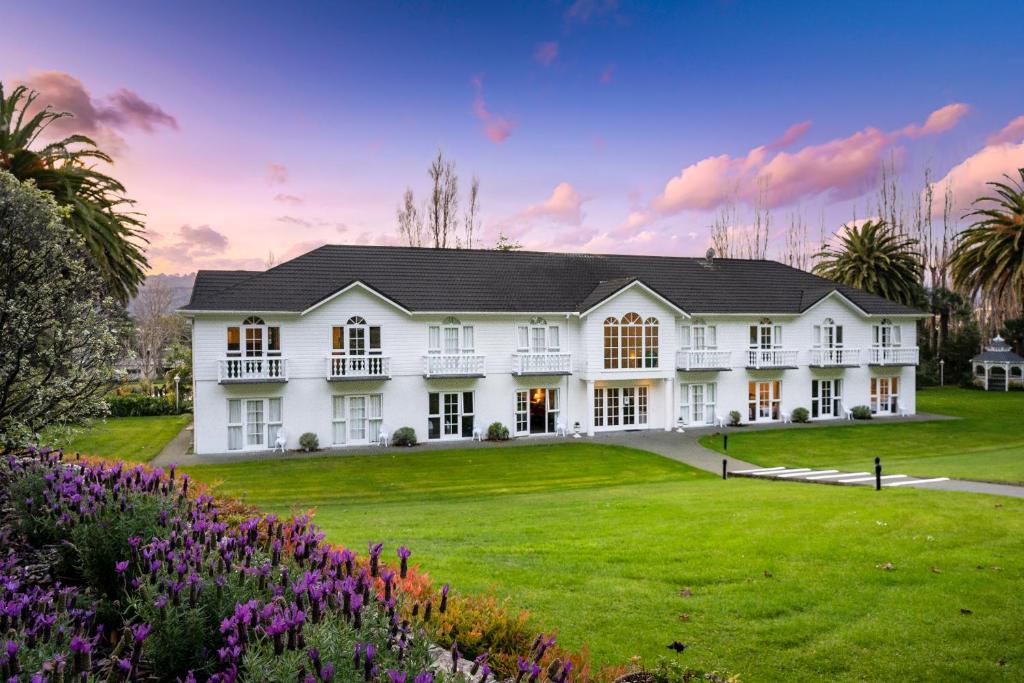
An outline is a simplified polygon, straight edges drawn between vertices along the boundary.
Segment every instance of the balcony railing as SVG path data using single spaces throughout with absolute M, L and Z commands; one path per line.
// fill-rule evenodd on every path
M 747 352 L 747 367 L 754 369 L 782 368 L 789 367 L 796 367 L 797 363 L 798 351 L 794 349 L 749 349 Z
M 731 368 L 731 351 L 702 349 L 698 350 L 681 350 L 676 353 L 676 366 L 678 370 L 723 369 Z
M 917 365 L 919 360 L 919 349 L 916 347 L 873 347 L 869 349 L 869 364 L 874 365 Z
M 567 353 L 545 352 L 533 352 L 529 353 L 517 353 L 512 355 L 512 373 L 518 375 L 546 375 L 571 374 L 571 354 Z
M 483 377 L 485 373 L 485 356 L 470 354 L 429 354 L 424 357 L 424 376 L 428 378 L 433 377 Z
M 860 349 L 854 348 L 820 348 L 822 349 L 811 349 L 811 365 L 818 367 L 833 367 L 856 366 L 860 364 Z
M 282 357 L 238 357 L 221 359 L 218 362 L 218 383 L 260 383 L 287 382 L 287 359 Z
M 331 356 L 327 358 L 327 381 L 379 380 L 390 379 L 390 357 L 372 355 L 374 356 Z

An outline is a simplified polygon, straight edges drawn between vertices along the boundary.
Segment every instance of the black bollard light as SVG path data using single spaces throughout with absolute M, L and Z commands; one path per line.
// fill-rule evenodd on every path
M 880 462 L 880 457 L 876 456 L 875 461 L 875 469 L 876 491 L 881 490 L 881 476 L 882 468 Z
M 723 480 L 728 478 L 727 477 L 727 459 L 723 458 L 722 463 L 722 476 Z
M 728 449 L 728 434 L 724 434 L 726 435 L 723 435 L 723 448 L 726 452 Z

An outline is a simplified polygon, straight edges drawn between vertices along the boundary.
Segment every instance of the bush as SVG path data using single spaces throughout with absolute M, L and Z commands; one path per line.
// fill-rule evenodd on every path
M 165 398 L 149 396 L 137 393 L 133 393 L 125 395 L 115 395 L 106 399 L 111 417 L 129 417 L 152 416 L 174 414 L 175 410 L 173 404 L 168 402 Z
M 495 422 L 490 424 L 487 431 L 487 436 L 488 440 L 501 441 L 508 440 L 510 437 L 509 429 L 500 422 Z
M 861 420 L 872 419 L 872 413 L 870 407 L 865 405 L 860 405 L 852 408 L 851 412 L 854 419 Z
M 792 411 L 791 418 L 794 423 L 805 423 L 809 422 L 810 416 L 809 412 L 806 408 L 798 407 Z
M 414 429 L 410 427 L 402 427 L 396 430 L 392 438 L 392 444 L 396 446 L 415 446 L 417 443 L 417 437 Z
M 739 426 L 741 421 L 741 414 L 738 410 L 734 410 L 729 412 L 729 426 Z
M 315 433 L 307 432 L 301 435 L 299 439 L 299 444 L 302 450 L 306 452 L 314 451 L 319 449 L 319 442 L 318 437 Z

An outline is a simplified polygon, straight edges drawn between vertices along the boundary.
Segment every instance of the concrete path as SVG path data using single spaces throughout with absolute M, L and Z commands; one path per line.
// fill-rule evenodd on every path
M 190 422 L 169 442 L 165 446 L 160 452 L 149 464 L 154 467 L 165 467 L 171 464 L 186 462 L 190 456 L 193 440 L 193 423 Z

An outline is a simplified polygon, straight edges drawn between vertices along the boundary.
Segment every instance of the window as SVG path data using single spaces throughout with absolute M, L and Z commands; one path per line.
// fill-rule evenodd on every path
M 772 381 L 757 381 L 748 383 L 748 420 L 752 422 L 779 420 L 781 416 L 781 381 L 776 380 Z
M 717 384 L 713 383 L 699 383 L 691 384 L 685 383 L 680 385 L 680 398 L 679 415 L 683 423 L 688 425 L 713 424 L 715 417 L 716 394 Z
M 238 450 L 242 448 L 242 439 L 243 423 L 241 409 L 241 400 L 237 399 L 228 400 L 229 407 L 228 414 L 228 450 Z
M 466 438 L 472 437 L 474 425 L 474 391 L 466 392 L 429 392 L 428 397 L 428 439 L 455 438 L 460 436 Z
M 267 326 L 262 318 L 251 316 L 244 320 L 241 326 L 227 326 L 226 343 L 226 356 L 231 357 L 237 357 L 242 355 L 246 357 L 281 356 L 281 345 L 280 326 Z
M 648 386 L 635 386 L 633 387 L 601 387 L 595 389 L 594 410 L 594 428 L 632 427 L 646 425 L 648 421 Z
M 612 316 L 604 321 L 604 368 L 610 369 L 658 368 L 659 342 L 659 321 L 652 316 L 644 320 L 637 313 L 627 313 L 620 321 Z
M 527 324 L 520 324 L 516 326 L 516 342 L 518 351 L 534 353 L 556 352 L 560 349 L 559 329 L 558 325 L 548 325 L 543 318 L 534 318 Z
M 332 355 L 348 355 L 352 356 L 373 355 L 378 355 L 382 354 L 381 343 L 382 336 L 380 327 L 371 325 L 361 316 L 354 316 L 348 319 L 344 326 L 333 326 L 331 332 Z
M 241 348 L 240 337 L 240 328 L 236 326 L 227 328 L 227 356 L 236 356 L 240 355 Z
M 516 392 L 515 417 L 515 429 L 516 433 L 527 433 L 529 430 L 529 398 L 530 394 L 529 391 L 522 390 Z
M 282 425 L 282 400 L 278 398 L 249 398 L 245 399 L 229 399 L 227 427 L 228 431 L 228 450 L 259 449 L 272 446 Z
M 717 347 L 717 327 L 700 322 L 696 322 L 688 325 L 683 325 L 680 329 L 680 348 L 697 350 L 714 349 Z
M 811 385 L 811 418 L 826 417 L 836 417 L 842 414 L 842 379 L 836 379 L 820 380 L 814 379 Z
M 754 350 L 759 349 L 766 349 L 781 348 L 782 344 L 782 326 L 773 324 L 770 320 L 764 320 L 758 324 L 749 326 L 749 347 Z
M 872 344 L 876 347 L 888 348 L 901 346 L 901 328 L 898 324 L 894 324 L 887 319 L 883 319 L 879 324 L 873 326 L 872 337 Z
M 871 377 L 871 412 L 875 414 L 895 414 L 898 410 L 899 377 Z
M 841 348 L 843 345 L 843 326 L 835 324 L 831 318 L 826 318 L 821 325 L 815 325 L 813 333 L 814 334 L 813 343 L 814 347 L 830 349 L 833 348 Z
M 428 325 L 428 352 L 434 354 L 472 354 L 475 348 L 474 329 L 472 325 L 462 325 L 455 317 L 448 317 L 439 325 Z
M 334 445 L 366 443 L 374 443 L 379 440 L 383 418 L 383 402 L 381 393 L 369 395 L 346 395 L 333 397 L 332 436 Z

